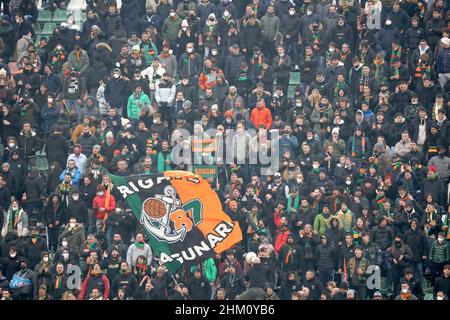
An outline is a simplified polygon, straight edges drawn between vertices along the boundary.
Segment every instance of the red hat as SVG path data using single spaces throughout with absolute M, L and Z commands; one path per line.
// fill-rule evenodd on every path
M 168 47 L 166 48 L 170 48 L 170 45 L 168 41 L 166 40 L 164 40 L 163 43 L 162 47 L 164 48 Z
M 436 167 L 432 165 L 433 166 L 429 166 L 428 169 L 428 171 L 433 173 L 436 174 L 437 173 L 436 168 Z
M 384 180 L 390 179 L 391 181 L 392 179 L 392 175 L 389 173 L 387 173 L 384 178 Z

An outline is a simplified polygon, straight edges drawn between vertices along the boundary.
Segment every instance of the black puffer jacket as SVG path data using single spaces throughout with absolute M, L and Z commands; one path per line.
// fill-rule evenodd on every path
M 316 259 L 317 267 L 319 271 L 327 271 L 334 268 L 335 264 L 335 252 L 334 247 L 330 244 L 327 243 L 326 245 L 320 244 L 316 249 Z
M 415 221 L 418 227 L 414 230 L 410 229 L 405 232 L 405 244 L 409 246 L 412 252 L 412 256 L 411 261 L 416 262 L 420 262 L 422 257 L 428 255 L 428 244 L 427 239 L 422 231 L 418 229 L 420 225 L 416 218 L 411 221 Z
M 392 228 L 389 226 L 382 228 L 378 227 L 380 226 L 376 226 L 372 229 L 371 240 L 372 241 L 380 246 L 380 249 L 384 251 L 391 246 L 394 236 Z
M 31 170 L 29 174 L 25 180 L 25 191 L 27 195 L 27 200 L 28 202 L 32 202 L 39 201 L 45 194 L 44 180 L 39 173 L 33 170 Z

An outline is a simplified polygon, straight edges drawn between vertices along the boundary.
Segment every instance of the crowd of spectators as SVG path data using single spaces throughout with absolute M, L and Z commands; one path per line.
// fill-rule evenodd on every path
M 34 0 L 3 0 L 0 27 L 0 134 L 1 138 L 0 207 L 0 299 L 26 300 L 229 299 L 344 300 L 348 299 L 445 300 L 450 298 L 449 200 L 450 82 L 450 0 L 294 0 L 159 0 L 122 0 L 120 9 L 115 1 L 89 0 L 80 22 L 69 11 L 65 22 L 57 24 L 51 35 L 44 35 L 40 11 L 58 12 L 69 7 L 69 1 L 43 0 L 39 8 Z M 195 154 L 215 156 L 214 149 L 196 148 L 192 139 L 179 139 L 182 130 L 201 135 L 203 142 L 226 136 L 228 147 L 245 143 L 230 159 L 214 157 L 218 176 L 208 179 L 222 201 L 224 211 L 239 224 L 244 239 L 233 248 L 198 265 L 171 272 L 161 266 L 148 238 L 107 173 L 123 176 L 193 169 L 188 163 L 175 162 L 171 151 L 181 144 Z M 250 163 L 245 150 L 271 151 L 278 145 L 279 168 L 263 176 L 261 164 Z M 381 287 L 369 285 L 375 270 L 380 271 Z M 206 132 L 216 128 L 217 137 Z

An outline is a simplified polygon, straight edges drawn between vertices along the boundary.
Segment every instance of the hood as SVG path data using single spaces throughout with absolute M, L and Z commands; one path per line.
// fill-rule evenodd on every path
M 106 43 L 104 42 L 100 42 L 96 45 L 96 49 L 101 49 L 103 48 L 109 51 L 110 52 L 112 52 L 112 48 Z
M 337 228 L 338 230 L 342 229 L 342 225 L 340 220 L 335 216 L 332 216 L 328 221 L 327 223 L 329 228 L 334 230 L 335 229 L 336 229 L 332 224 L 333 220 L 335 220 L 339 223 L 338 224 Z

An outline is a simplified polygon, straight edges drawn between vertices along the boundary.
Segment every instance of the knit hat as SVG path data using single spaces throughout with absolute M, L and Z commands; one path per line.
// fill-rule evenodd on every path
M 192 102 L 190 100 L 186 100 L 185 102 L 184 100 L 183 107 L 183 108 L 186 107 L 191 108 L 192 106 Z
M 170 48 L 169 42 L 166 40 L 164 40 L 162 46 L 162 48 Z
M 450 46 L 450 38 L 445 37 L 444 36 L 441 40 L 442 43 L 448 46 Z
M 109 130 L 106 134 L 105 138 L 114 138 L 114 134 L 110 131 Z
M 135 45 L 132 47 L 132 51 L 136 51 L 140 52 L 140 48 L 139 45 Z
M 438 173 L 437 172 L 437 170 L 435 166 L 432 165 L 428 167 L 428 172 L 432 172 L 434 174 Z
M 183 19 L 181 23 L 181 27 L 183 28 L 184 27 L 189 27 L 189 24 L 187 20 L 185 19 Z
M 332 129 L 332 134 L 333 134 L 337 133 L 339 136 L 339 131 L 341 130 L 337 127 L 336 127 Z

